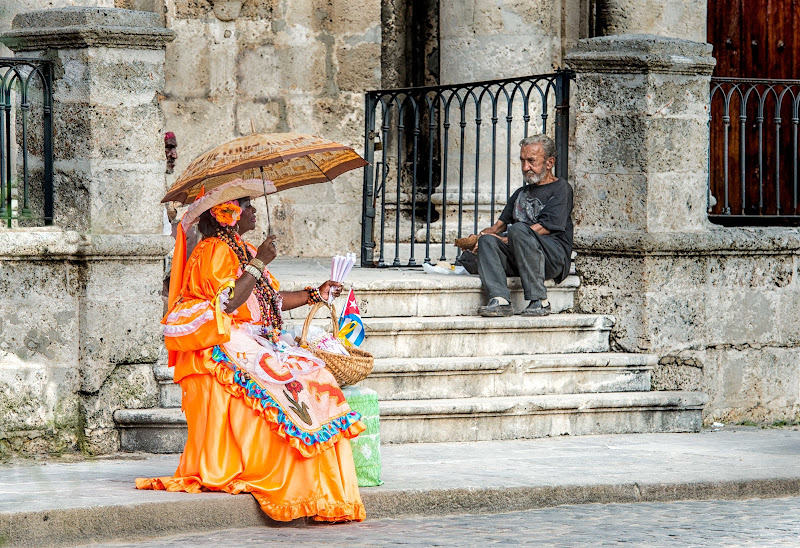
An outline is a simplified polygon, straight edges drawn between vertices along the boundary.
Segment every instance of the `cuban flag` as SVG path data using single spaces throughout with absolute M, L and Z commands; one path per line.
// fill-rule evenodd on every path
M 364 328 L 359 309 L 352 289 L 350 289 L 347 302 L 340 315 L 339 321 L 340 337 L 344 339 L 352 345 L 356 346 L 360 346 L 364 340 L 365 336 Z

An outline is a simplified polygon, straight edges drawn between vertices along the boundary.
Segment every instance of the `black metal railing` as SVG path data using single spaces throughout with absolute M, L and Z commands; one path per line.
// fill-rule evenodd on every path
M 712 78 L 710 90 L 710 146 L 708 200 L 709 219 L 716 223 L 731 226 L 764 225 L 800 225 L 800 213 L 798 209 L 798 126 L 800 122 L 800 80 L 781 80 L 722 78 Z
M 0 58 L 0 223 L 8 227 L 52 224 L 53 214 L 52 82 L 52 71 L 50 61 L 16 58 Z
M 517 143 L 531 131 L 544 133 L 554 138 L 558 150 L 556 175 L 567 178 L 570 82 L 574 77 L 574 72 L 562 70 L 552 74 L 452 85 L 369 91 L 365 99 L 365 158 L 369 163 L 364 172 L 361 260 L 363 266 L 418 266 L 417 257 L 424 254 L 423 263 L 431 262 L 432 248 L 440 247 L 439 260 L 448 260 L 447 254 L 456 255 L 453 239 L 479 231 L 479 224 L 492 224 L 506 200 L 521 182 L 519 166 L 512 168 L 512 154 L 517 155 Z

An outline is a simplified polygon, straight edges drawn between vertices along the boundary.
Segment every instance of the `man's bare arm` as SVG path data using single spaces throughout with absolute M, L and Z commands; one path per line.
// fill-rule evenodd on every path
M 537 223 L 530 225 L 531 229 L 538 234 L 543 235 L 547 235 L 551 233 L 548 229 L 544 228 L 541 224 Z
M 498 234 L 502 232 L 506 229 L 506 223 L 498 219 L 493 225 L 480 231 L 477 235 L 494 234 Z

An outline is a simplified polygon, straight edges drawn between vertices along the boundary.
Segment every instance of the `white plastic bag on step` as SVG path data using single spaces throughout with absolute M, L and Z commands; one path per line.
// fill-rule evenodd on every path
M 426 263 L 422 265 L 424 271 L 429 274 L 458 275 L 469 275 L 469 272 L 462 266 L 457 266 L 443 261 L 433 265 Z

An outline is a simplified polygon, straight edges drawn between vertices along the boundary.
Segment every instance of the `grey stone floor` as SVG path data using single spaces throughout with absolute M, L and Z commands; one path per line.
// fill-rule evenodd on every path
M 386 543 L 405 542 L 401 532 L 392 533 L 391 517 L 417 524 L 419 517 L 432 519 L 437 516 L 504 513 L 580 503 L 663 503 L 680 500 L 771 498 L 800 496 L 800 427 L 777 429 L 737 428 L 691 434 L 643 434 L 567 437 L 489 442 L 389 445 L 382 447 L 384 486 L 361 489 L 369 520 L 362 526 L 333 526 L 324 533 L 342 535 L 386 528 Z M 276 524 L 267 521 L 251 496 L 219 493 L 193 494 L 135 490 L 134 478 L 172 475 L 179 455 L 119 455 L 113 458 L 67 461 L 20 462 L 0 465 L 0 546 L 5 538 L 12 545 L 73 545 L 79 542 L 108 542 L 212 531 L 222 526 L 243 531 L 259 526 L 264 535 L 274 535 Z M 487 523 L 483 517 L 434 519 L 427 529 L 471 527 L 471 523 Z M 514 529 L 538 516 L 563 515 L 545 512 L 528 518 L 510 514 L 501 540 L 514 543 Z M 602 512 L 616 512 L 611 505 L 608 510 L 575 507 L 563 516 L 591 516 L 600 527 Z M 786 522 L 797 528 L 797 499 L 782 519 L 766 518 L 777 527 Z M 702 515 L 718 524 L 728 503 L 720 503 Z M 638 507 L 620 511 L 625 518 L 620 530 L 635 526 Z M 694 508 L 656 504 L 652 510 L 668 515 L 670 508 Z M 495 542 L 491 528 L 482 533 L 486 543 Z M 576 517 L 562 527 L 577 527 L 582 518 Z M 526 529 L 531 535 L 540 529 L 532 525 Z M 418 535 L 408 542 L 426 542 Z M 657 527 L 669 527 L 669 519 Z
M 368 504 L 370 496 L 397 492 L 429 492 L 462 489 L 474 490 L 524 487 L 613 486 L 636 483 L 640 485 L 702 482 L 706 483 L 800 477 L 800 428 L 784 429 L 740 428 L 715 432 L 709 431 L 693 434 L 639 434 L 567 437 L 487 442 L 384 445 L 382 451 L 384 486 L 361 490 Z M 37 511 L 150 502 L 165 502 L 201 498 L 227 498 L 231 495 L 206 493 L 201 495 L 134 490 L 134 478 L 173 475 L 179 455 L 120 454 L 117 458 L 94 459 L 76 462 L 32 461 L 0 465 L 0 514 L 7 512 Z
M 310 525 L 302 527 L 250 528 L 181 535 L 134 543 L 107 544 L 102 546 L 127 547 L 217 546 L 236 547 L 290 545 L 294 547 L 313 547 L 324 545 L 356 547 L 389 546 L 492 546 L 496 545 L 571 546 L 738 546 L 771 547 L 800 545 L 800 497 L 760 500 L 722 501 L 695 501 L 656 503 L 576 505 L 494 515 L 466 515 L 449 517 L 377 520 L 358 524 Z

